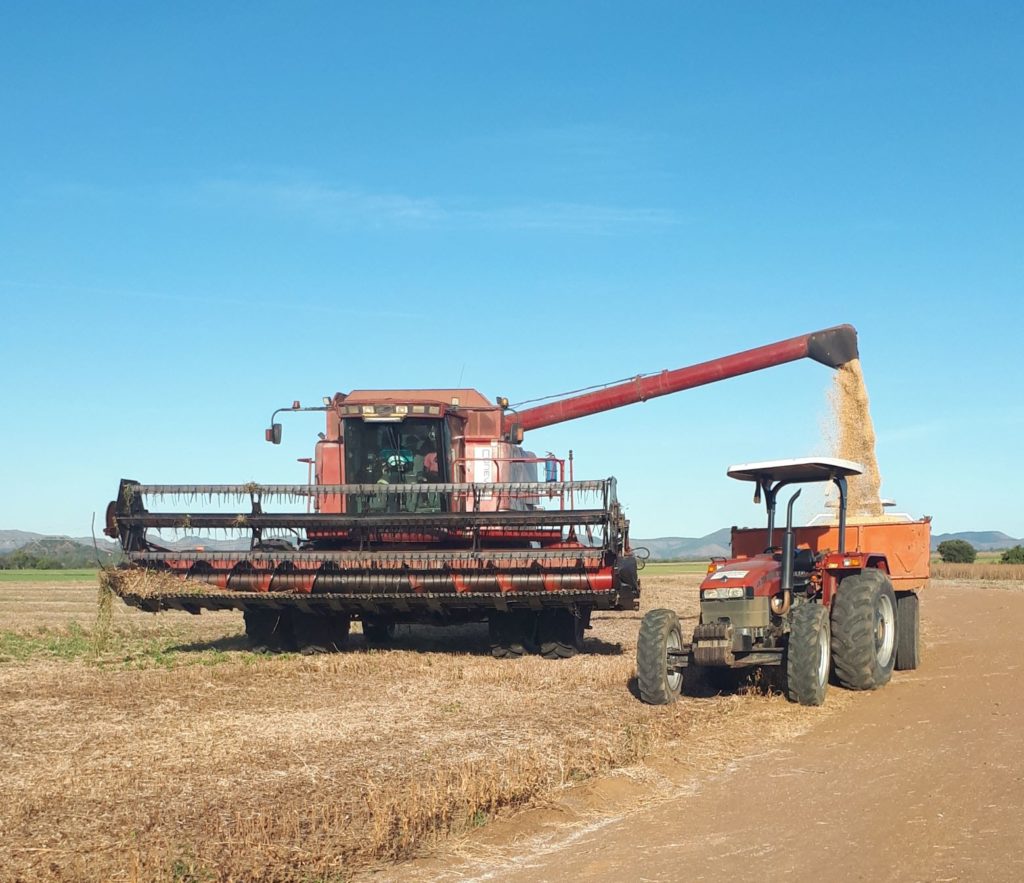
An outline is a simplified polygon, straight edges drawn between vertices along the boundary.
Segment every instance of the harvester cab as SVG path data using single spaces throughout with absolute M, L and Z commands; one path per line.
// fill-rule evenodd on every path
M 848 548 L 847 480 L 864 472 L 860 464 L 836 458 L 803 458 L 738 465 L 728 468 L 729 477 L 755 483 L 755 503 L 763 499 L 767 512 L 766 529 L 732 529 L 732 557 L 712 560 L 699 588 L 700 615 L 690 643 L 684 643 L 678 615 L 671 609 L 652 610 L 644 617 L 638 642 L 638 681 L 642 699 L 655 705 L 674 701 L 684 689 L 697 696 L 736 685 L 743 674 L 758 666 L 777 667 L 789 698 L 804 705 L 822 704 L 833 668 L 837 681 L 850 689 L 876 689 L 889 681 L 893 669 L 916 668 L 919 653 L 917 591 L 927 583 L 929 520 L 891 522 L 883 516 L 857 519 L 855 548 Z M 777 542 L 776 514 L 780 492 L 794 484 L 832 482 L 840 493 L 835 524 L 793 527 L 793 511 L 800 489 L 788 498 L 781 543 Z

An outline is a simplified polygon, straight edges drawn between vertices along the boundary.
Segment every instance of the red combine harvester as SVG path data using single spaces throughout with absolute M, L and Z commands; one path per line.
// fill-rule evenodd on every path
M 834 368 L 858 356 L 855 329 L 845 324 L 685 368 L 645 376 L 516 412 L 503 397 L 494 404 L 472 389 L 354 391 L 324 399 L 323 407 L 278 410 L 326 412 L 326 429 L 315 446 L 314 479 L 307 485 L 149 485 L 122 479 L 116 500 L 108 507 L 105 534 L 120 539 L 128 564 L 185 578 L 180 590 L 132 593 L 130 581 L 113 583 L 125 602 L 148 611 L 243 609 L 247 634 L 255 645 L 272 648 L 332 649 L 344 642 L 352 619 L 359 619 L 368 642 L 385 643 L 398 623 L 489 622 L 494 656 L 515 658 L 533 643 L 550 659 L 577 653 L 593 609 L 636 610 L 639 591 L 636 560 L 630 549 L 627 523 L 617 500 L 615 479 L 576 481 L 562 458 L 535 456 L 521 447 L 524 432 L 807 357 Z M 223 551 L 211 548 L 184 551 L 161 545 L 153 530 L 234 532 L 246 536 L 248 548 Z M 167 497 L 188 504 L 170 512 L 152 508 Z M 282 426 L 272 420 L 266 440 L 279 444 Z M 193 504 L 206 501 L 209 511 L 195 511 Z
M 864 471 L 858 463 L 834 458 L 809 458 L 739 465 L 728 468 L 728 476 L 755 483 L 755 503 L 764 498 L 767 511 L 767 529 L 732 528 L 732 558 L 713 560 L 700 587 L 700 618 L 690 642 L 685 644 L 678 615 L 672 609 L 651 610 L 642 621 L 637 650 L 638 687 L 643 701 L 662 705 L 674 701 L 684 689 L 696 695 L 736 685 L 739 674 L 758 666 L 781 667 L 788 698 L 803 705 L 823 704 L 831 673 L 843 687 L 860 690 L 875 689 L 889 682 L 893 669 L 916 669 L 919 655 L 919 593 L 929 579 L 930 519 L 911 520 L 909 516 L 847 518 L 847 479 Z M 775 515 L 779 491 L 791 484 L 832 481 L 840 493 L 836 521 L 793 528 L 793 506 L 801 491 L 790 496 L 781 546 L 776 544 Z

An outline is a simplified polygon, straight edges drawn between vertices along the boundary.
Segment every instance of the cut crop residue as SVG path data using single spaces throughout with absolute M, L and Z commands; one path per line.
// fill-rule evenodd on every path
M 883 511 L 880 490 L 881 481 L 875 451 L 875 434 L 871 417 L 868 394 L 859 358 L 842 365 L 836 372 L 829 396 L 834 416 L 836 434 L 833 443 L 836 456 L 859 463 L 865 468 L 863 475 L 850 477 L 848 481 L 848 512 L 853 516 L 881 516 Z

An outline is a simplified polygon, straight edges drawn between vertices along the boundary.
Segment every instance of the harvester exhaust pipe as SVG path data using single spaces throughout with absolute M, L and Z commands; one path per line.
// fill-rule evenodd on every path
M 793 508 L 795 502 L 802 492 L 798 490 L 790 499 L 787 506 L 787 515 L 786 528 L 782 544 L 781 561 L 780 592 L 772 598 L 770 604 L 772 612 L 781 616 L 788 612 L 792 603 L 792 594 L 794 575 L 794 557 L 795 553 L 793 523 Z
M 517 436 L 523 432 L 737 376 L 805 358 L 811 359 L 832 368 L 838 368 L 858 357 L 857 334 L 853 326 L 844 324 L 691 366 L 647 376 L 639 376 L 631 380 L 591 392 L 544 404 L 515 413 L 505 412 L 505 432 Z

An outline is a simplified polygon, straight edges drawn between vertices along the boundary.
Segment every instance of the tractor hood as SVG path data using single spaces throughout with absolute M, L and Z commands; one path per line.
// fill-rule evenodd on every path
M 780 562 L 770 555 L 760 555 L 748 558 L 732 559 L 718 565 L 716 569 L 708 573 L 702 582 L 700 588 L 702 598 L 709 597 L 713 598 L 721 592 L 721 597 L 758 597 L 774 595 L 778 590 L 781 569 Z M 745 590 L 741 594 L 721 590 L 738 589 Z

